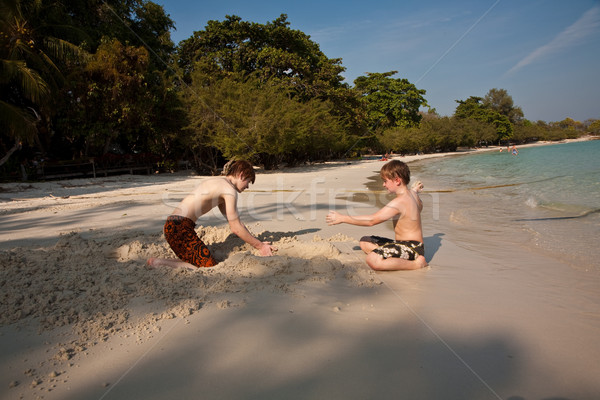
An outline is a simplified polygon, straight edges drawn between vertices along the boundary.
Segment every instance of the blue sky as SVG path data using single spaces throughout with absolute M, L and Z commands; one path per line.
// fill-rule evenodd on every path
M 559 121 L 568 117 L 581 121 L 592 118 L 600 119 L 600 0 L 522 0 L 404 1 L 400 0 L 344 1 L 222 0 L 218 1 L 190 0 L 153 0 L 163 6 L 177 26 L 171 37 L 175 43 L 190 37 L 194 31 L 203 30 L 209 20 L 223 20 L 226 15 L 236 15 L 247 21 L 265 23 L 287 13 L 290 27 L 304 32 L 316 42 L 328 58 L 342 58 L 345 80 L 352 85 L 355 78 L 370 72 L 398 71 L 394 78 L 406 78 L 420 89 L 425 89 L 427 102 L 442 115 L 453 115 L 458 100 L 464 100 L 471 96 L 484 96 L 492 88 L 506 89 L 516 105 L 521 107 L 528 120 Z

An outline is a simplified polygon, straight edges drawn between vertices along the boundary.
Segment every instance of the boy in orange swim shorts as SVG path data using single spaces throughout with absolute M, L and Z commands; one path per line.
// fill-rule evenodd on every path
M 184 198 L 167 219 L 164 228 L 165 239 L 180 260 L 156 258 L 148 258 L 148 264 L 153 266 L 186 267 L 190 268 L 201 267 L 211 267 L 217 264 L 206 245 L 198 236 L 195 231 L 195 221 L 201 216 L 205 214 L 217 206 L 228 221 L 231 231 L 247 243 L 258 249 L 260 256 L 271 256 L 276 249 L 267 242 L 262 242 L 253 236 L 241 221 L 237 207 L 238 194 L 248 188 L 249 184 L 255 182 L 255 171 L 249 162 L 241 160 L 232 163 L 225 177 L 217 177 L 204 179 L 193 192 Z

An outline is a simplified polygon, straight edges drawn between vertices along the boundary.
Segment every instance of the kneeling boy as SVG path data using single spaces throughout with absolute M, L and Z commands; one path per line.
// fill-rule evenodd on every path
M 153 258 L 148 259 L 148 264 L 153 266 L 184 267 L 190 268 L 199 267 L 211 267 L 217 264 L 206 245 L 197 235 L 195 231 L 195 224 L 197 219 L 208 212 L 216 206 L 226 218 L 233 233 L 258 250 L 261 256 L 270 256 L 277 249 L 271 246 L 269 242 L 262 242 L 253 236 L 241 221 L 237 207 L 238 194 L 248 188 L 249 184 L 255 182 L 255 173 L 250 162 L 241 160 L 233 163 L 230 167 L 225 177 L 214 177 L 203 180 L 197 188 L 192 193 L 185 197 L 168 218 L 164 226 L 165 239 L 180 260 Z

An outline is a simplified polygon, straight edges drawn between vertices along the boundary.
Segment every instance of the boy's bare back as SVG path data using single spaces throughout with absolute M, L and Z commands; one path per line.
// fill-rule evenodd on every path
M 222 211 L 226 210 L 229 211 L 227 217 L 237 217 L 237 204 L 238 192 L 231 182 L 224 177 L 216 177 L 203 180 L 193 192 L 184 198 L 178 206 L 173 212 L 174 215 L 180 215 L 189 218 L 194 221 L 211 210 L 218 205 Z M 228 215 L 233 212 L 236 215 Z
M 398 215 L 393 221 L 395 236 L 395 240 L 415 240 L 423 243 L 423 238 L 421 220 L 422 203 L 415 189 L 407 189 L 404 192 L 397 195 L 387 206 L 393 207 L 398 211 Z

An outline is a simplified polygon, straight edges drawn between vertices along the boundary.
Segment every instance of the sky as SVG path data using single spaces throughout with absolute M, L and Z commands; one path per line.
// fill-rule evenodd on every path
M 341 58 L 346 82 L 352 86 L 355 78 L 370 72 L 399 71 L 393 78 L 406 78 L 418 88 L 426 90 L 425 99 L 440 115 L 451 116 L 457 107 L 456 100 L 465 100 L 472 96 L 484 97 L 491 88 L 505 89 L 528 120 L 552 122 L 570 118 L 575 120 L 600 119 L 600 0 L 432 0 L 428 1 L 396 0 L 346 1 L 330 0 L 278 0 L 153 0 L 162 5 L 176 25 L 170 36 L 176 44 L 204 28 L 209 20 L 223 21 L 227 15 L 236 15 L 247 21 L 265 24 L 274 20 L 282 14 L 287 14 L 291 29 L 299 30 L 310 36 L 328 58 Z

